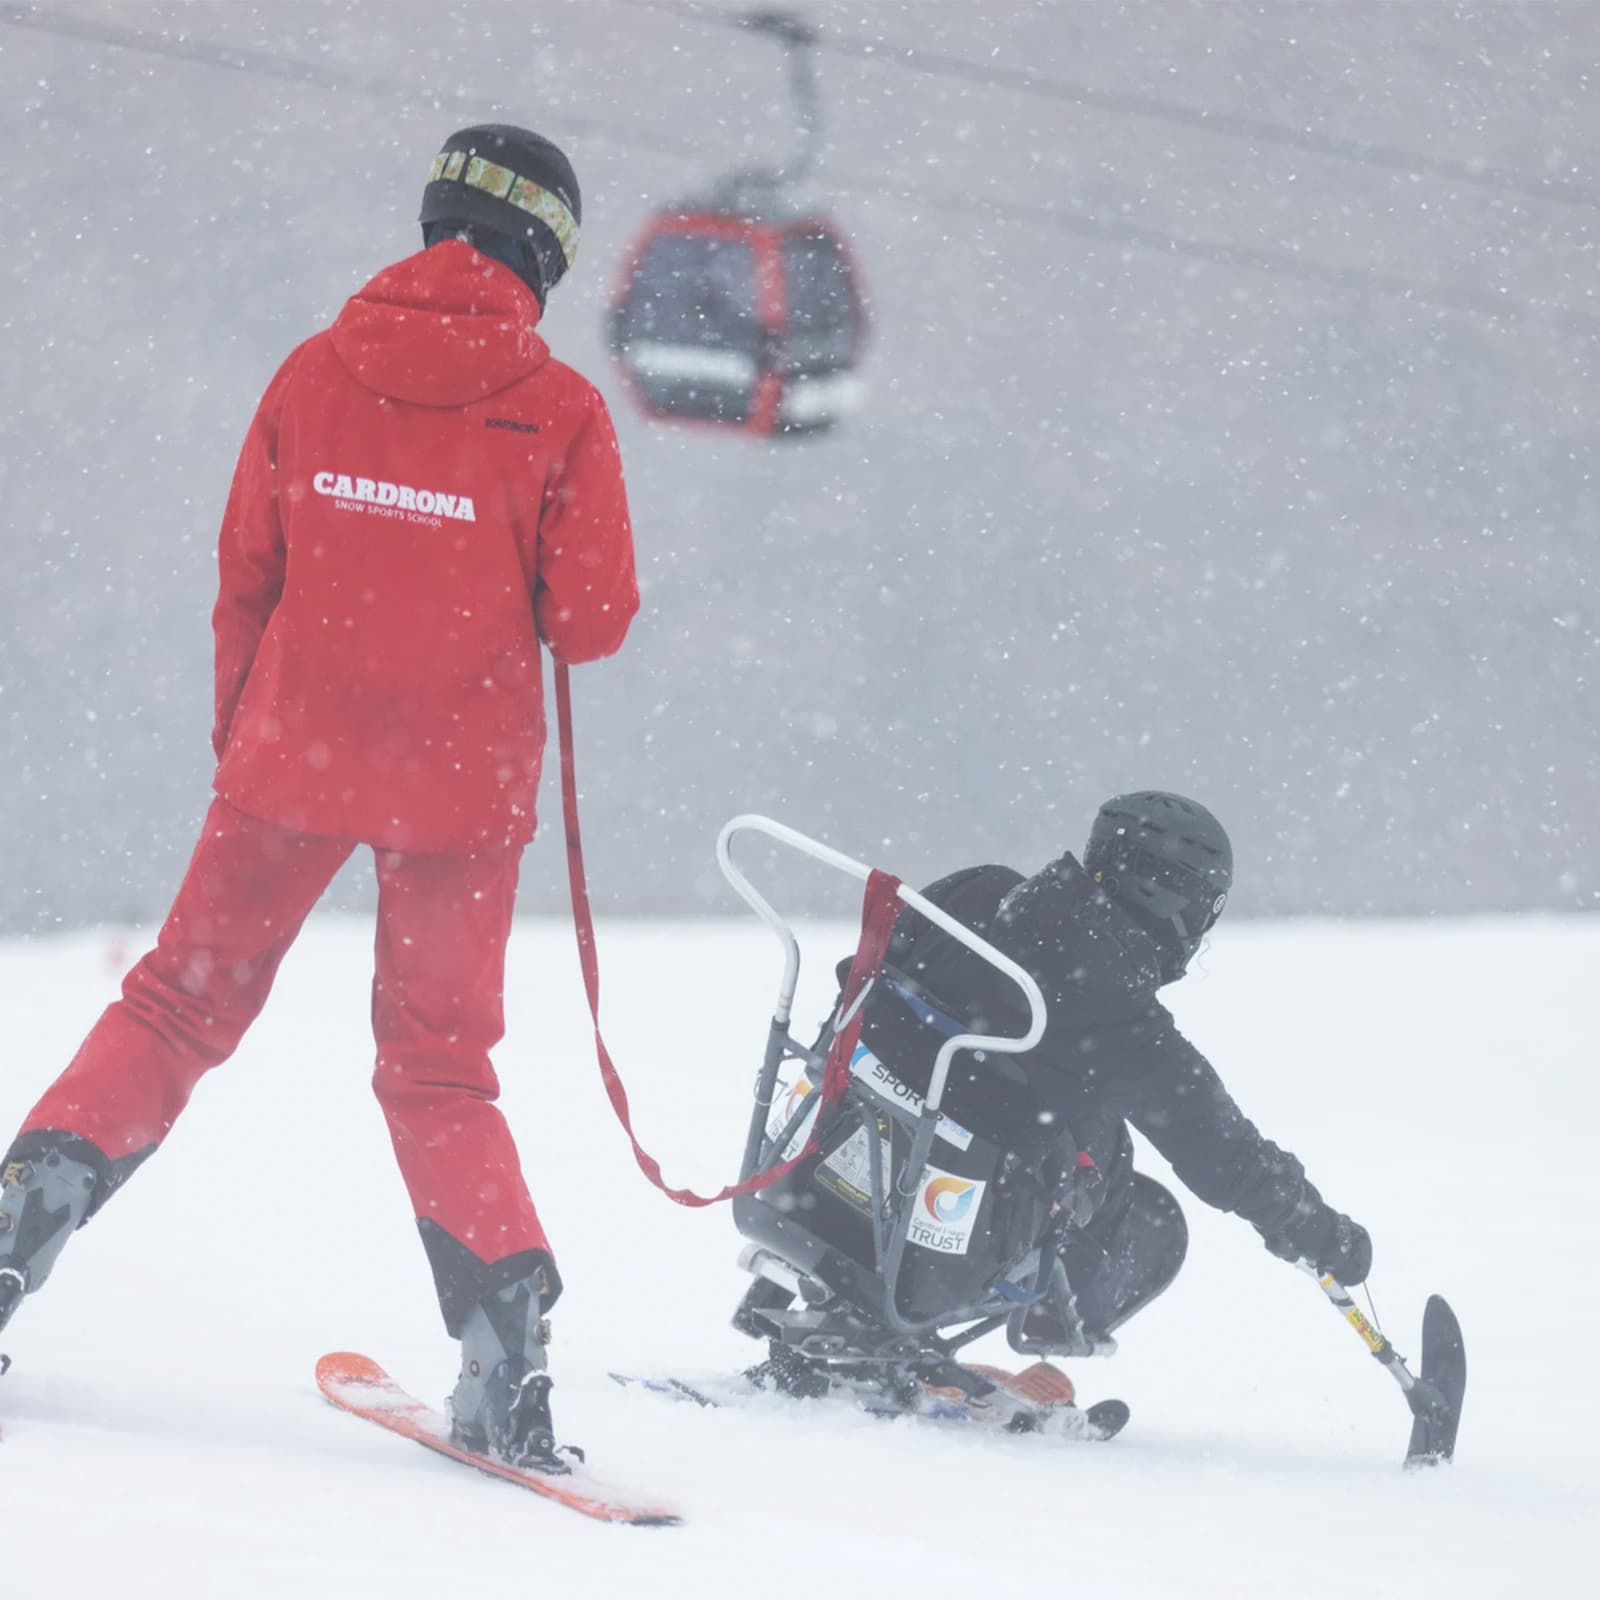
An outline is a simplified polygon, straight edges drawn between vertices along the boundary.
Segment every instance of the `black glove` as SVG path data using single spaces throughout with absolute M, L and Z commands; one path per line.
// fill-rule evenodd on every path
M 1322 1205 L 1303 1218 L 1296 1217 L 1286 1228 L 1272 1234 L 1263 1234 L 1264 1243 L 1271 1253 L 1289 1261 L 1307 1260 L 1321 1273 L 1330 1274 L 1343 1285 L 1352 1286 L 1361 1284 L 1370 1273 L 1372 1262 L 1372 1242 L 1367 1230 L 1348 1216 Z

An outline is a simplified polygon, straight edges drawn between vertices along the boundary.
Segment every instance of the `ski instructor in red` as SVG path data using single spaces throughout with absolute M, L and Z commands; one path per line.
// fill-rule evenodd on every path
M 561 1467 L 551 1425 L 541 1320 L 561 1286 L 497 1098 L 489 1051 L 501 1037 L 504 960 L 522 851 L 532 837 L 545 731 L 540 646 L 570 665 L 616 652 L 639 605 L 618 445 L 602 398 L 580 375 L 552 358 L 537 329 L 545 299 L 573 263 L 582 211 L 569 160 L 549 141 L 517 128 L 485 125 L 454 134 L 434 160 L 422 201 L 423 250 L 378 274 L 326 329 L 295 349 L 269 385 L 244 444 L 220 532 L 216 643 L 215 799 L 167 923 L 72 1061 L 25 1120 L 0 1173 L 0 1326 L 47 1277 L 65 1242 L 163 1142 L 202 1074 L 227 1059 L 264 1004 L 279 964 L 326 885 L 359 844 L 374 850 L 378 888 L 373 1078 L 463 1371 L 450 1405 L 457 1441 L 523 1466 Z

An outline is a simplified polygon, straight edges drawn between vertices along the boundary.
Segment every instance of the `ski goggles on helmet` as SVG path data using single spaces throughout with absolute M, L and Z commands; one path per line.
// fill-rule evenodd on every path
M 1117 851 L 1106 875 L 1117 880 L 1113 892 L 1160 920 L 1171 922 L 1182 939 L 1197 941 L 1217 922 L 1227 902 L 1227 889 L 1217 881 L 1218 875 L 1131 843 Z

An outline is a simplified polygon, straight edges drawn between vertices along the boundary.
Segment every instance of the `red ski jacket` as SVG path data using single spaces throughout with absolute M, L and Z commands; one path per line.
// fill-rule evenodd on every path
M 562 662 L 578 664 L 616 651 L 638 606 L 630 524 L 616 439 L 602 397 L 576 372 L 553 359 L 536 329 L 539 302 L 510 269 L 453 240 L 390 266 L 348 302 L 335 323 L 293 351 L 266 391 L 241 453 L 219 539 L 220 593 L 215 611 L 217 792 L 243 812 L 298 830 L 408 851 L 469 853 L 531 840 L 545 734 L 540 641 Z

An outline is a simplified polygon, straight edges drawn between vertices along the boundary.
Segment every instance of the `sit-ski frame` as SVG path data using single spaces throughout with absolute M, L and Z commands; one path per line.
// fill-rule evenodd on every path
M 1028 1002 L 1031 1024 L 1022 1036 L 961 1033 L 946 1039 L 938 1051 L 920 1115 L 886 1100 L 882 1108 L 913 1131 L 911 1147 L 891 1205 L 885 1203 L 887 1179 L 874 1115 L 863 1116 L 869 1160 L 875 1269 L 888 1286 L 883 1309 L 901 1332 L 923 1333 L 936 1324 L 907 1321 L 899 1311 L 897 1287 L 912 1218 L 910 1202 L 918 1190 L 941 1120 L 940 1107 L 953 1060 L 958 1051 L 1021 1053 L 1037 1045 L 1046 1027 L 1046 1005 L 1037 983 L 1027 971 L 917 891 L 901 883 L 896 896 L 1019 986 Z M 758 832 L 863 882 L 871 875 L 868 866 L 766 816 L 742 813 L 722 828 L 716 844 L 719 867 L 734 889 L 772 930 L 784 948 L 785 966 L 755 1096 L 740 1176 L 742 1182 L 771 1165 L 787 1149 L 820 1095 L 820 1081 L 809 1092 L 785 1125 L 770 1140 L 765 1131 L 779 1072 L 785 1060 L 798 1058 L 820 1074 L 826 1058 L 801 1044 L 789 1031 L 800 966 L 799 943 L 790 925 L 732 860 L 731 841 L 740 832 Z M 836 1032 L 848 1024 L 848 1016 L 834 1018 Z M 859 1007 L 871 989 L 870 983 L 854 1003 Z

